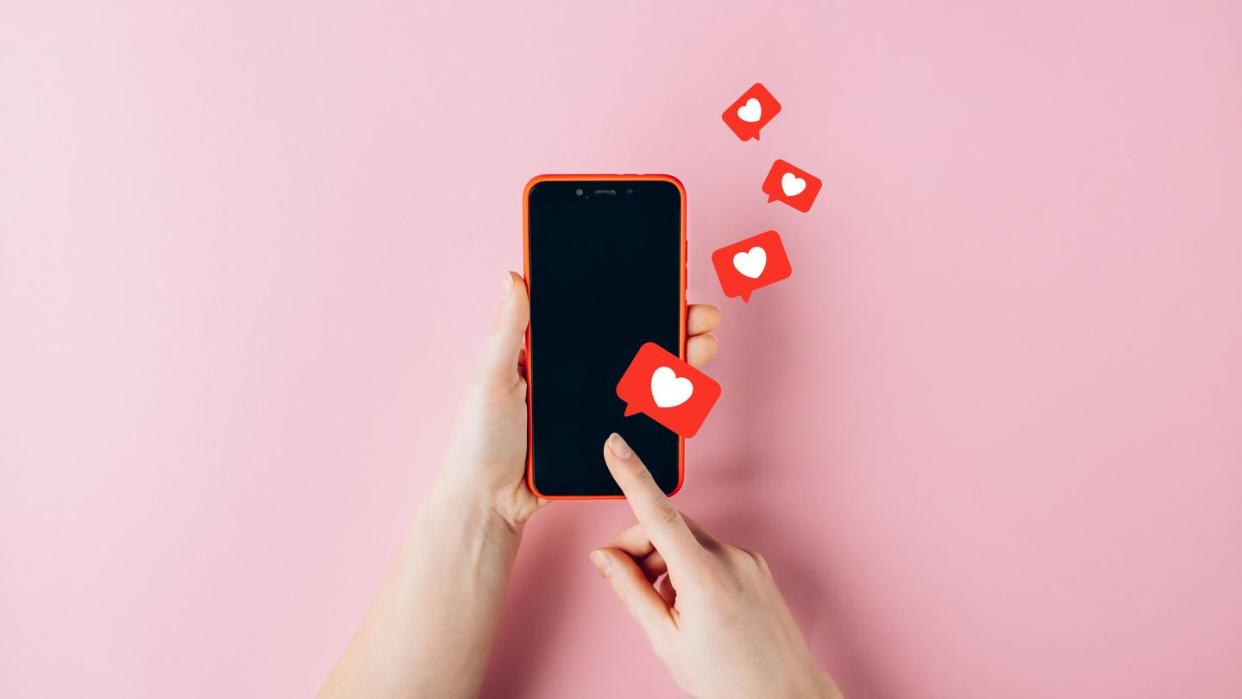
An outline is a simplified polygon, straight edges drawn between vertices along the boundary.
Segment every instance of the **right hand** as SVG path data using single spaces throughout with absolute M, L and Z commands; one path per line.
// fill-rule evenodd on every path
M 604 459 L 639 521 L 616 536 L 609 546 L 592 551 L 591 560 L 644 632 L 677 684 L 694 697 L 841 697 L 839 690 L 813 659 L 765 563 L 759 555 L 722 542 L 682 515 L 662 492 L 642 462 L 619 435 L 613 433 L 605 443 Z

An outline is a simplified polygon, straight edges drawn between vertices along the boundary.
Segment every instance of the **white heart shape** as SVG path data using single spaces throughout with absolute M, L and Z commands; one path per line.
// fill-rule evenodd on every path
M 766 249 L 757 246 L 751 248 L 749 251 L 736 253 L 733 258 L 733 265 L 739 272 L 747 277 L 758 280 L 766 266 Z
M 762 115 L 762 110 L 761 105 L 758 99 L 752 97 L 743 105 L 737 109 L 737 115 L 742 121 L 750 123 L 755 123 L 759 121 Z
M 651 391 L 655 404 L 661 408 L 670 408 L 680 405 L 690 398 L 693 392 L 693 384 L 688 378 L 678 377 L 670 367 L 658 367 L 653 373 L 651 380 Z
M 782 175 L 781 184 L 782 190 L 786 196 L 791 197 L 796 196 L 804 191 L 806 187 L 806 180 L 798 177 L 791 172 L 787 172 Z

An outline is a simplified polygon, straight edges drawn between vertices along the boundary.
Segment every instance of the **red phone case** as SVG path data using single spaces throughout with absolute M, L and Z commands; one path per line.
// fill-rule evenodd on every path
M 533 177 L 525 186 L 523 194 L 523 247 L 524 277 L 529 295 L 531 283 L 529 245 L 529 206 L 531 189 L 540 182 L 553 181 L 661 181 L 670 183 L 677 187 L 681 198 L 680 215 L 681 257 L 679 290 L 680 302 L 679 357 L 686 360 L 686 325 L 687 307 L 686 303 L 687 269 L 686 260 L 687 244 L 686 191 L 683 184 L 674 176 L 661 174 L 630 175 L 584 174 L 546 174 Z M 533 453 L 531 404 L 535 388 L 533 355 L 530 342 L 530 329 L 528 328 L 525 342 L 528 395 L 527 405 L 528 417 L 528 448 L 526 466 L 526 480 L 528 487 L 534 494 L 548 499 L 567 500 L 624 499 L 622 495 L 551 495 L 540 492 L 535 486 L 533 474 Z M 685 439 L 678 438 L 678 476 L 677 485 L 668 495 L 672 496 L 678 492 L 684 483 Z

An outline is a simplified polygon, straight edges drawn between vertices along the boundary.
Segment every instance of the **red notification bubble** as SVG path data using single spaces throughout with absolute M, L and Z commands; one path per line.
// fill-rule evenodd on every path
M 724 121 L 740 140 L 745 141 L 752 139 L 759 140 L 761 129 L 781 111 L 781 105 L 769 91 L 760 83 L 756 83 L 724 111 L 722 117 Z
M 822 180 L 781 159 L 776 159 L 763 184 L 762 191 L 767 194 L 769 203 L 778 200 L 804 213 L 809 211 L 822 186 Z
M 647 342 L 642 345 L 616 387 L 617 396 L 627 403 L 625 413 L 627 417 L 641 412 L 683 438 L 694 437 L 722 392 L 717 382 L 655 343 Z
M 791 265 L 778 231 L 770 230 L 723 247 L 712 253 L 712 260 L 724 294 L 728 297 L 741 297 L 744 302 L 748 302 L 751 294 L 757 289 L 787 278 L 791 275 Z

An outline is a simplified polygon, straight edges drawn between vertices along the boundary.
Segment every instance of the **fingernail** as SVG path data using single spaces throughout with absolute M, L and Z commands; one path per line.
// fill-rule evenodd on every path
M 503 293 L 502 298 L 506 298 L 511 294 L 514 284 L 511 272 L 507 271 L 504 274 Z
M 610 560 L 608 556 L 601 551 L 595 550 L 590 553 L 591 561 L 601 575 L 603 574 L 610 564 Z
M 622 437 L 616 433 L 612 433 L 608 440 L 609 449 L 619 458 L 624 460 L 628 459 L 634 454 Z

